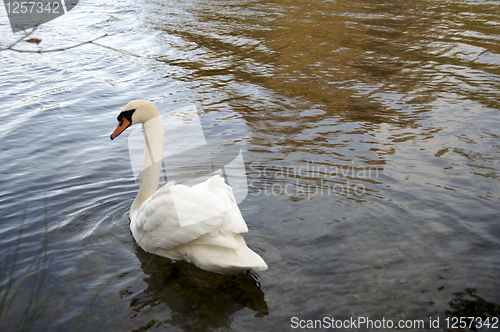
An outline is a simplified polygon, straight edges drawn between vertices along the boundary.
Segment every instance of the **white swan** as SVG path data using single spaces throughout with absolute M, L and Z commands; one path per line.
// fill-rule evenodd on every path
M 112 140 L 131 125 L 142 123 L 144 131 L 145 147 L 142 176 L 138 193 L 130 209 L 130 229 L 135 240 L 145 251 L 175 260 L 184 260 L 208 271 L 225 274 L 239 273 L 247 270 L 264 271 L 269 267 L 261 257 L 248 248 L 241 233 L 249 231 L 237 205 L 231 189 L 218 174 L 203 182 L 192 187 L 169 182 L 158 190 L 163 152 L 164 131 L 160 114 L 155 104 L 144 100 L 136 100 L 127 104 L 117 118 L 119 124 L 111 136 Z

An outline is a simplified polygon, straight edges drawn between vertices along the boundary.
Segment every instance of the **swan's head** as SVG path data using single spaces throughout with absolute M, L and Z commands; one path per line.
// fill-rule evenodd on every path
M 112 140 L 120 134 L 126 129 L 132 125 L 145 122 L 155 117 L 160 115 L 156 105 L 152 102 L 144 100 L 134 100 L 126 105 L 117 118 L 118 122 L 119 122 L 117 127 L 110 137 Z

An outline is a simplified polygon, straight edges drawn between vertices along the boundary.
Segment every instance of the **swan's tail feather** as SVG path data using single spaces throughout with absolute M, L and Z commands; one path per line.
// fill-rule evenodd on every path
M 215 235 L 208 233 L 201 236 L 189 244 L 198 245 L 202 244 L 211 245 L 225 247 L 231 249 L 236 249 L 239 247 L 239 243 L 233 237 L 229 236 L 225 236 L 219 232 Z
M 241 234 L 236 234 L 234 238 L 239 244 L 238 249 L 232 249 L 225 247 L 215 245 L 201 244 L 195 245 L 191 244 L 187 245 L 181 245 L 174 250 L 169 252 L 173 259 L 182 259 L 192 263 L 202 269 L 216 273 L 229 274 L 241 273 L 249 270 L 260 271 L 265 271 L 269 268 L 260 256 L 249 248 L 247 246 Z

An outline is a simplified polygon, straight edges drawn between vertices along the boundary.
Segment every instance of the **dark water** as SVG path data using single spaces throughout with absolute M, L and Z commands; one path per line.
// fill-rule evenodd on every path
M 86 45 L 62 52 L 35 54 L 1 51 L 0 130 L 0 229 L 2 290 L 18 291 L 1 326 L 4 331 L 16 331 L 27 317 L 32 317 L 34 331 L 58 330 L 141 331 L 182 330 L 289 331 L 297 321 L 330 317 L 340 320 L 364 318 L 410 323 L 423 320 L 425 325 L 412 330 L 432 330 L 428 319 L 440 319 L 441 330 L 453 316 L 498 317 L 500 310 L 500 231 L 499 218 L 500 4 L 496 1 L 138 1 L 101 2 L 83 0 L 70 13 L 40 27 L 33 35 L 43 41 L 38 45 L 19 43 L 23 49 L 55 49 L 110 34 L 95 45 Z M 126 136 L 111 142 L 108 137 L 116 125 L 116 116 L 128 101 L 139 98 L 154 100 L 163 112 L 194 103 L 201 111 L 206 136 L 239 144 L 244 152 L 250 194 L 239 206 L 250 230 L 246 243 L 265 259 L 270 269 L 258 275 L 258 286 L 250 275 L 220 276 L 147 254 L 135 245 L 128 227 L 128 211 L 138 188 L 131 171 Z M 6 15 L 0 15 L 1 44 L 4 48 L 22 35 L 12 35 Z M 351 330 L 366 330 L 365 324 Z

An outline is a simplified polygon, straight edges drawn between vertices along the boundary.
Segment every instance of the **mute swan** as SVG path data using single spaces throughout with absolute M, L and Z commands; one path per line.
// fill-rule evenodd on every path
M 265 271 L 268 267 L 261 257 L 248 248 L 241 233 L 248 232 L 247 226 L 236 203 L 232 190 L 224 181 L 220 175 L 215 175 L 204 182 L 190 187 L 176 184 L 172 181 L 158 189 L 162 161 L 164 132 L 160 114 L 155 104 L 144 100 L 136 100 L 127 104 L 117 118 L 119 124 L 110 137 L 111 141 L 131 125 L 142 123 L 145 141 L 145 148 L 142 174 L 138 193 L 130 209 L 130 229 L 135 240 L 145 251 L 175 260 L 185 260 L 207 271 L 224 274 L 233 274 L 248 270 Z

